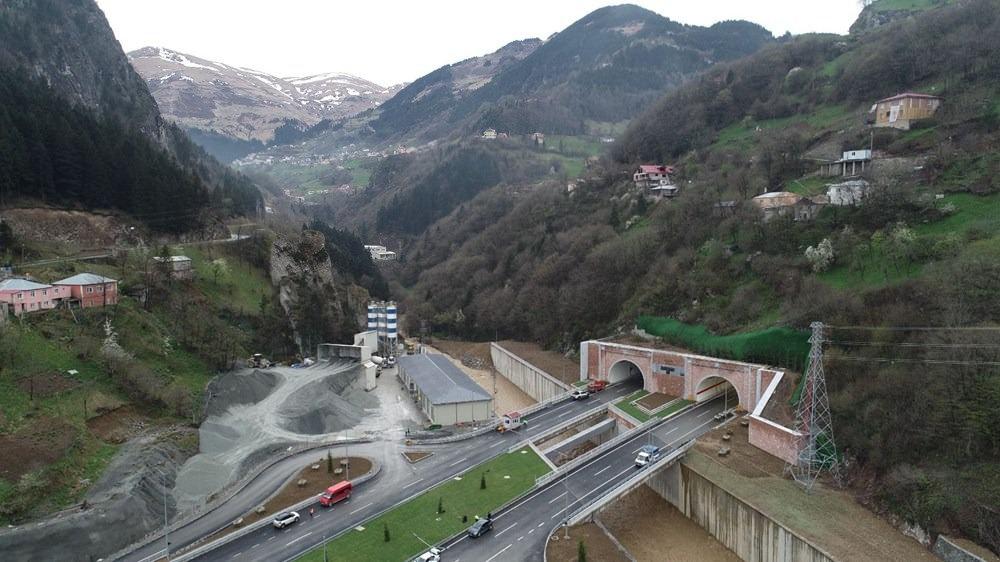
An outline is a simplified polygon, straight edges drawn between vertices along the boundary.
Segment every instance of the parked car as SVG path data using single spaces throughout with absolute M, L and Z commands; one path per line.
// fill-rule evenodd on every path
M 572 400 L 580 400 L 589 398 L 590 392 L 586 389 L 577 389 L 572 391 L 571 396 Z
M 432 548 L 420 556 L 416 560 L 416 562 L 440 562 L 441 558 L 440 555 L 442 551 L 437 548 Z
M 492 529 L 493 524 L 491 518 L 483 518 L 477 520 L 468 530 L 468 536 L 471 538 L 476 538 L 480 537 Z
M 640 449 L 634 462 L 637 468 L 642 468 L 660 459 L 661 451 L 658 447 L 651 445 L 645 445 Z
M 726 419 L 730 416 L 735 414 L 737 408 L 731 408 L 722 411 L 718 413 L 714 416 L 714 421 L 721 421 Z
M 607 386 L 607 381 L 601 380 L 591 380 L 587 386 L 587 390 L 592 393 L 603 391 Z
M 300 515 L 296 512 L 285 512 L 276 516 L 272 523 L 275 529 L 282 529 L 295 523 L 300 520 Z
M 394 367 L 396 363 L 396 357 L 393 355 L 391 355 L 387 357 L 386 364 L 388 367 Z

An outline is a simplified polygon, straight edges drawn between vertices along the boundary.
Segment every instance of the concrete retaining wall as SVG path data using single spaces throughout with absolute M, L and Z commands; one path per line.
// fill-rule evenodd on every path
M 560 381 L 497 344 L 491 342 L 491 358 L 498 373 L 537 401 L 544 401 L 571 390 L 570 386 Z
M 648 481 L 647 485 L 684 514 L 702 527 L 743 560 L 750 562 L 833 562 L 833 558 L 820 549 L 731 494 L 683 463 L 677 463 L 659 472 Z

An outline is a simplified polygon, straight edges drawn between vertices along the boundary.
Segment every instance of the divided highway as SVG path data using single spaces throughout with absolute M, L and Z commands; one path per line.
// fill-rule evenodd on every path
M 506 434 L 492 433 L 444 445 L 422 446 L 416 444 L 411 448 L 435 452 L 431 457 L 412 465 L 403 460 L 401 452 L 405 447 L 397 441 L 391 440 L 349 446 L 349 454 L 370 456 L 383 465 L 378 476 L 356 488 L 351 499 L 332 508 L 323 508 L 316 503 L 316 517 L 310 520 L 307 507 L 300 523 L 280 531 L 264 527 L 196 558 L 200 561 L 267 561 L 291 559 L 323 542 L 324 538 L 354 527 L 383 510 L 399 503 L 486 460 L 529 437 L 540 434 L 572 417 L 634 392 L 639 387 L 638 382 L 610 387 L 587 400 L 563 402 L 528 416 L 528 426 Z M 170 533 L 171 551 L 192 544 L 250 511 L 277 490 L 306 464 L 317 457 L 314 451 L 290 457 L 263 473 L 230 501 L 186 526 Z M 163 536 L 122 559 L 129 562 L 152 562 L 164 557 Z M 344 454 L 344 446 L 333 446 L 334 456 Z
M 493 530 L 480 538 L 472 539 L 463 535 L 447 545 L 441 559 L 447 562 L 493 562 L 541 560 L 547 537 L 552 529 L 561 525 L 566 518 L 578 509 L 600 498 L 638 470 L 633 463 L 637 452 L 642 446 L 650 444 L 662 447 L 676 447 L 710 430 L 720 422 L 714 421 L 714 415 L 724 409 L 723 397 L 699 404 L 655 427 L 631 438 L 572 471 L 567 475 L 535 492 L 504 511 L 494 515 Z

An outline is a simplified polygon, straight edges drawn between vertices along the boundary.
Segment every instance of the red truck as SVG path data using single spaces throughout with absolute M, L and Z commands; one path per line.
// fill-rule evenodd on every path
M 601 391 L 605 389 L 608 383 L 604 380 L 593 380 L 588 383 L 587 388 L 590 393 L 593 393 Z
M 320 504 L 325 507 L 329 507 L 336 503 L 350 498 L 353 487 L 351 481 L 343 481 L 329 487 L 324 493 L 320 495 L 319 500 Z

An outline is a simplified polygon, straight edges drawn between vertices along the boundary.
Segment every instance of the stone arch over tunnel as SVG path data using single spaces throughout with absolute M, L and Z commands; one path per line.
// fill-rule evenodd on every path
M 608 371 L 608 383 L 615 384 L 625 382 L 631 380 L 641 381 L 643 388 L 646 388 L 647 376 L 638 365 L 627 359 L 622 359 L 613 364 Z
M 739 385 L 735 384 L 728 376 L 711 375 L 703 378 L 698 382 L 695 391 L 695 402 L 701 402 L 706 401 L 728 393 L 728 407 L 734 407 L 745 404 L 739 391 Z

